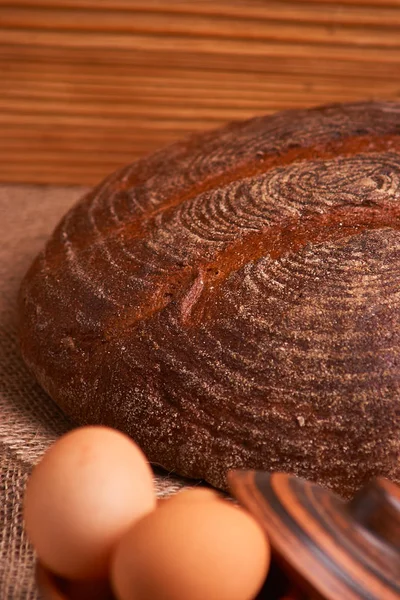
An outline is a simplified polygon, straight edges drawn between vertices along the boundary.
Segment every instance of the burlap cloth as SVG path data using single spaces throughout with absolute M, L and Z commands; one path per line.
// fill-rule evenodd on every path
M 23 363 L 18 350 L 17 329 L 16 296 L 22 278 L 34 257 L 61 216 L 85 190 L 81 188 L 61 188 L 37 186 L 0 186 L 0 444 L 0 600 L 34 599 L 39 597 L 34 580 L 34 553 L 27 540 L 23 528 L 22 504 L 25 483 L 32 467 L 51 443 L 73 425 L 35 382 Z M 156 477 L 158 495 L 165 495 L 180 488 L 186 482 L 168 474 L 158 473 Z

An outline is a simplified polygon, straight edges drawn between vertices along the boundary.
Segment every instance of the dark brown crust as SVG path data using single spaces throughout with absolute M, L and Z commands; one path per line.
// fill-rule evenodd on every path
M 83 423 L 102 422 L 130 432 L 153 461 L 184 475 L 202 478 L 224 488 L 227 469 L 240 467 L 287 471 L 319 481 L 348 496 L 369 476 L 380 474 L 400 480 L 400 291 L 400 103 L 366 103 L 287 112 L 230 126 L 169 147 L 110 176 L 66 215 L 24 279 L 20 296 L 22 355 L 41 384 L 69 415 Z

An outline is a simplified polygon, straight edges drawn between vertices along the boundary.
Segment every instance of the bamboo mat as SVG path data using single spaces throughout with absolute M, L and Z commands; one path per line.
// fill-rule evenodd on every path
M 0 181 L 93 184 L 112 170 L 195 130 L 214 127 L 227 121 L 280 110 L 333 102 L 371 98 L 400 99 L 400 0 L 297 0 L 269 2 L 265 0 L 204 0 L 190 1 L 162 0 L 0 0 L 0 73 L 2 85 L 0 95 Z

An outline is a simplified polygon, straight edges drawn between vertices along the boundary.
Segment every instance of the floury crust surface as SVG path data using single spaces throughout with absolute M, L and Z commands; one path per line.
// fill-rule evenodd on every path
M 44 389 L 78 424 L 101 423 L 126 431 L 139 443 L 151 461 L 186 476 L 204 479 L 224 489 L 227 469 L 240 468 L 287 471 L 317 481 L 348 497 L 373 474 L 400 481 L 400 103 L 367 103 L 285 112 L 240 123 L 175 144 L 112 174 L 67 213 L 25 277 L 20 294 L 21 346 L 24 359 Z

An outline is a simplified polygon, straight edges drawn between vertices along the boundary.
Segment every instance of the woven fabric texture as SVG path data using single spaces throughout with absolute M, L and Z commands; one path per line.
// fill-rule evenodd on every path
M 56 188 L 48 186 L 10 186 L 0 186 L 0 600 L 31 600 L 39 597 L 34 580 L 35 555 L 24 533 L 22 508 L 24 489 L 29 473 L 44 451 L 61 435 L 74 426 L 36 383 L 21 359 L 18 346 L 16 298 L 21 280 L 33 259 L 45 242 L 49 234 L 63 214 L 84 192 L 83 188 Z M 186 482 L 171 475 L 158 473 L 155 477 L 158 496 L 167 495 L 179 489 Z

